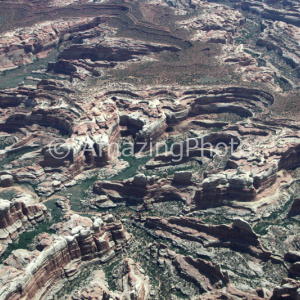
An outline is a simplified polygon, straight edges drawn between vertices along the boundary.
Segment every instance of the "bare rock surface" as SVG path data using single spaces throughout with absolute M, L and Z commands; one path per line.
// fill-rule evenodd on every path
M 1 221 L 0 225 L 1 243 L 1 254 L 4 252 L 8 244 L 18 239 L 19 234 L 29 227 L 30 227 L 45 220 L 47 215 L 47 208 L 42 204 L 36 203 L 36 200 L 31 194 L 17 194 L 12 201 L 0 199 L 0 207 Z
M 1 291 L 1 298 L 6 299 L 12 296 L 25 298 L 42 297 L 49 287 L 53 285 L 59 278 L 70 277 L 74 276 L 82 264 L 86 261 L 97 259 L 101 261 L 106 261 L 114 257 L 117 252 L 130 241 L 131 237 L 123 228 L 121 222 L 116 222 L 105 217 L 92 220 L 78 215 L 72 215 L 69 220 L 65 223 L 58 224 L 58 234 L 48 238 L 49 242 L 46 244 L 41 252 L 36 251 L 32 253 L 24 250 L 15 252 L 6 260 L 1 272 L 4 278 L 12 274 L 16 274 L 10 282 L 3 282 L 3 287 Z M 32 256 L 33 259 L 24 261 L 24 256 Z M 59 274 L 58 277 L 52 275 Z M 20 270 L 16 273 L 16 269 Z M 19 287 L 22 287 L 20 292 Z
M 299 221 L 300 178 L 299 8 L 297 1 L 236 1 L 217 3 L 194 0 L 93 1 L 77 0 L 0 1 L 0 276 L 0 300 L 59 299 L 77 300 L 92 299 L 132 299 L 137 300 L 160 299 L 299 299 Z

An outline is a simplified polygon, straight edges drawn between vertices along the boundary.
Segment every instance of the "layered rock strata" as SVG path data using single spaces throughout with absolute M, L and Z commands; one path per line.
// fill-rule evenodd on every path
M 239 12 L 235 10 L 219 4 L 205 3 L 201 3 L 201 13 L 195 17 L 190 19 L 179 22 L 180 26 L 186 28 L 190 31 L 192 35 L 191 39 L 195 41 L 198 40 L 204 41 L 210 43 L 220 43 L 224 44 L 233 42 L 232 36 L 237 30 L 245 21 L 245 17 Z
M 18 142 L 0 152 L 1 157 L 26 150 L 38 148 L 38 140 L 42 136 L 45 147 L 33 156 L 39 165 L 35 164 L 33 169 L 27 168 L 15 169 L 11 172 L 16 182 L 25 182 L 26 178 L 20 177 L 21 172 L 30 174 L 34 171 L 30 178 L 38 181 L 47 168 L 60 169 L 63 174 L 59 185 L 53 188 L 61 188 L 64 183 L 86 168 L 102 166 L 115 159 L 120 155 L 116 148 L 109 146 L 119 143 L 121 136 L 132 138 L 137 149 L 140 143 L 158 142 L 168 129 L 179 127 L 189 120 L 193 121 L 211 114 L 232 112 L 242 116 L 252 116 L 257 110 L 264 109 L 273 103 L 274 99 L 269 93 L 249 88 L 236 88 L 189 90 L 176 93 L 173 100 L 166 100 L 163 93 L 151 94 L 151 89 L 147 92 L 134 93 L 130 91 L 118 91 L 91 94 L 91 100 L 82 99 L 76 93 L 73 84 L 56 80 L 41 80 L 36 87 L 21 87 L 0 93 L 0 102 L 3 106 L 3 120 L 0 127 L 5 132 L 15 131 L 19 136 Z M 204 136 L 202 140 L 216 144 L 220 142 L 238 142 L 239 138 L 231 133 L 223 132 Z M 39 188 L 42 193 L 50 192 L 51 182 L 45 179 L 44 186 Z M 202 149 L 194 149 L 191 156 L 201 156 Z M 64 139 L 58 139 L 57 131 L 68 136 Z M 12 107 L 17 107 L 15 113 L 11 114 Z M 152 167 L 158 167 L 160 163 L 156 161 Z M 53 128 L 49 131 L 42 127 Z M 170 155 L 169 164 L 173 163 Z M 159 156 L 153 160 L 160 161 Z M 202 150 L 206 153 L 212 155 L 206 150 Z M 150 168 L 151 161 L 146 166 Z
M 300 62 L 299 51 L 299 46 L 297 42 L 299 39 L 300 34 L 300 30 L 297 26 L 280 21 L 273 21 L 275 22 L 268 21 L 264 21 L 262 25 L 264 29 L 257 41 L 257 45 L 266 47 L 269 50 L 274 50 L 290 65 L 295 68 L 298 73 L 300 72 L 299 67 Z
M 62 42 L 71 40 L 78 34 L 89 30 L 96 27 L 110 18 L 107 17 L 101 17 L 97 18 L 89 18 L 71 19 L 67 21 L 59 20 L 52 22 L 44 22 L 31 27 L 19 29 L 7 32 L 0 36 L 0 52 L 1 64 L 0 71 L 12 69 L 31 63 L 36 59 L 40 59 L 46 57 L 48 53 L 56 48 Z
M 0 255 L 4 252 L 9 244 L 16 241 L 20 233 L 21 233 L 29 227 L 30 227 L 45 220 L 47 215 L 47 209 L 44 204 L 37 203 L 35 198 L 31 195 L 22 193 L 15 196 L 12 201 L 0 199 L 0 241 L 1 248 Z
M 254 13 L 258 14 L 262 16 L 262 18 L 274 20 L 281 21 L 298 26 L 300 25 L 299 17 L 300 15 L 298 11 L 288 11 L 290 10 L 272 8 L 266 4 L 255 1 L 243 1 L 241 4 L 241 8 L 244 10 L 248 10 Z
M 147 217 L 144 219 L 136 219 L 137 222 L 142 222 L 144 227 L 153 230 L 156 236 L 173 240 L 180 239 L 193 241 L 200 244 L 205 248 L 216 247 L 226 247 L 239 251 L 246 252 L 261 259 L 269 259 L 271 256 L 271 252 L 267 251 L 262 245 L 257 235 L 253 231 L 250 225 L 242 219 L 237 219 L 230 225 L 208 225 L 201 221 L 194 218 L 182 217 L 163 218 L 157 217 Z
M 128 299 L 137 299 L 144 300 L 149 299 L 149 293 L 150 289 L 149 280 L 145 275 L 143 275 L 144 272 L 138 264 L 134 262 L 131 258 L 126 258 L 120 263 L 117 275 L 118 277 L 118 290 L 114 291 L 110 291 L 107 283 L 105 279 L 105 274 L 100 271 L 95 271 L 93 275 L 92 280 L 88 287 L 76 291 L 69 297 L 73 300 L 82 299 L 91 299 L 95 298 L 102 299 L 107 299 L 107 298 L 115 300 Z
M 270 295 L 259 288 L 251 293 L 247 293 L 237 289 L 230 281 L 227 272 L 222 270 L 219 265 L 215 265 L 200 258 L 196 259 L 190 256 L 186 256 L 178 254 L 175 252 L 170 250 L 165 244 L 153 243 L 148 246 L 147 253 L 149 253 L 149 257 L 161 268 L 166 267 L 172 275 L 177 273 L 181 278 L 193 282 L 198 287 L 201 292 L 201 296 L 193 297 L 196 299 L 203 299 L 207 300 L 220 299 L 241 299 L 260 300 Z
M 124 230 L 121 222 L 115 221 L 112 215 L 105 215 L 102 217 L 97 217 L 93 220 L 77 215 L 72 215 L 67 223 L 61 223 L 57 225 L 57 235 L 42 238 L 39 247 L 42 251 L 38 251 L 30 252 L 26 250 L 15 250 L 11 256 L 5 262 L 6 265 L 1 265 L 2 280 L 1 299 L 16 299 L 20 298 L 25 299 L 43 299 L 49 290 L 55 283 L 64 278 L 74 276 L 84 262 L 88 262 L 96 259 L 101 262 L 105 262 L 112 258 L 130 242 L 131 236 Z M 5 280 L 10 276 L 11 280 Z
M 299 290 L 300 285 L 299 281 L 295 281 L 295 280 L 288 278 L 286 278 L 282 280 L 281 286 L 279 286 L 275 288 L 271 297 L 270 300 L 278 300 L 284 298 L 289 298 L 294 300 L 298 299 L 300 295 Z
M 163 244 L 153 243 L 148 246 L 148 250 L 151 258 L 157 260 L 160 265 L 169 264 L 173 265 L 180 276 L 189 281 L 193 282 L 199 289 L 201 293 L 207 292 L 207 291 L 215 289 L 219 289 L 225 286 L 229 281 L 228 274 L 220 269 L 220 266 L 215 266 L 210 262 L 208 262 L 202 259 L 194 259 L 189 256 L 185 256 L 181 255 L 169 250 L 167 246 Z

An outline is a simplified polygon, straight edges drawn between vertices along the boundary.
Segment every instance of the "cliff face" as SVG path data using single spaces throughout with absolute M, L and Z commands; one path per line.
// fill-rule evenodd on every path
M 150 291 L 149 278 L 142 274 L 144 271 L 140 269 L 139 265 L 134 262 L 132 258 L 127 258 L 121 263 L 120 270 L 120 276 L 121 278 L 118 283 L 118 289 L 124 292 L 122 294 L 122 299 L 131 299 L 136 300 L 149 299 L 150 295 Z
M 135 219 L 139 222 L 142 222 L 143 226 L 148 229 L 156 236 L 170 239 L 183 240 L 181 241 L 187 240 L 202 244 L 203 248 L 216 247 L 223 247 L 237 249 L 242 252 L 247 252 L 252 255 L 263 259 L 267 259 L 271 257 L 271 253 L 264 248 L 259 240 L 259 238 L 253 231 L 250 225 L 242 219 L 237 219 L 230 225 L 208 225 L 201 221 L 194 218 L 182 217 L 163 218 L 157 217 L 147 217 L 144 219 Z
M 252 12 L 253 13 L 259 14 L 265 19 L 281 21 L 298 26 L 300 25 L 299 16 L 299 12 L 295 11 L 288 11 L 290 10 L 272 8 L 266 4 L 255 1 L 252 2 L 248 1 L 243 1 L 240 7 L 244 10 L 248 10 Z
M 139 174 L 132 178 L 122 181 L 96 181 L 93 187 L 94 193 L 99 194 L 104 194 L 108 196 L 112 201 L 117 202 L 128 202 L 133 201 L 142 204 L 147 201 L 158 202 L 168 201 L 168 198 L 172 195 L 176 199 L 183 201 L 182 196 L 180 194 L 180 190 L 175 187 L 170 185 L 171 181 L 159 181 L 157 176 L 146 176 L 142 174 Z
M 60 53 L 58 58 L 61 59 L 75 60 L 84 59 L 89 59 L 92 61 L 111 61 L 116 62 L 121 61 L 126 61 L 131 59 L 135 56 L 140 55 L 149 55 L 153 53 L 164 51 L 172 51 L 177 52 L 181 49 L 174 47 L 170 47 L 161 45 L 149 44 L 140 42 L 136 42 L 132 40 L 112 39 L 107 39 L 109 40 L 102 41 L 101 44 L 92 45 L 74 45 Z
M 72 215 L 69 221 L 58 225 L 58 235 L 54 235 L 50 237 L 43 237 L 41 244 L 43 249 L 41 252 L 36 251 L 32 253 L 22 250 L 16 250 L 5 262 L 6 266 L 1 266 L 1 272 L 3 276 L 2 287 L 0 294 L 1 299 L 43 299 L 49 289 L 62 278 L 71 277 L 76 273 L 84 262 L 96 259 L 105 262 L 113 257 L 124 247 L 129 243 L 131 236 L 124 230 L 121 222 L 114 221 L 113 217 L 109 215 L 102 218 L 95 218 L 93 222 L 90 218 L 84 218 L 77 215 Z M 32 259 L 26 259 L 27 256 L 32 257 Z M 5 281 L 8 278 L 13 279 Z
M 225 200 L 229 200 L 252 201 L 256 198 L 257 192 L 253 185 L 253 179 L 247 174 L 241 174 L 241 175 L 226 173 L 224 172 L 223 174 L 213 175 L 203 180 L 201 188 L 196 192 L 194 200 L 196 205 L 200 208 L 211 207 L 215 207 Z
M 185 278 L 189 281 L 194 282 L 199 288 L 202 294 L 203 293 L 213 289 L 220 289 L 228 284 L 229 281 L 227 273 L 222 271 L 219 266 L 215 266 L 211 263 L 199 258 L 195 259 L 189 256 L 184 256 L 170 250 L 169 250 L 167 246 L 163 244 L 153 243 L 148 246 L 148 251 L 151 259 L 157 261 L 160 265 L 167 264 L 172 264 L 177 270 L 181 277 Z
M 111 299 L 117 300 L 176 299 L 258 299 L 271 297 L 271 291 L 285 276 L 296 277 L 300 274 L 298 217 L 300 204 L 298 183 L 300 160 L 299 85 L 299 3 L 292 0 L 238 1 L 231 6 L 196 0 L 113 0 L 0 0 L 0 195 L 4 197 L 12 185 L 29 184 L 47 201 L 51 194 L 63 213 L 63 221 L 50 227 L 54 234 L 39 234 L 28 247 L 33 251 L 19 249 L 13 252 L 0 267 L 0 300 L 47 299 L 62 294 L 72 300 Z M 31 197 L 22 195 L 10 201 L 0 199 L 0 255 L 4 252 L 8 244 L 16 242 L 20 232 L 29 229 L 46 218 L 46 208 Z M 272 298 L 299 298 L 299 283 L 286 279 L 281 287 L 275 288 Z M 121 151 L 127 142 L 134 146 L 136 156 L 127 159 Z M 80 281 L 77 288 L 69 294 L 69 286 L 56 292 L 67 280 L 73 288 Z M 101 211 L 111 209 L 122 222 Z M 92 266 L 94 275 L 87 274 L 84 266 Z M 92 218 L 80 217 L 77 213 L 96 216 Z M 159 149 L 150 149 L 160 144 Z M 137 153 L 144 146 L 144 151 Z
M 7 32 L 0 37 L 0 57 L 2 62 L 1 64 L 0 71 L 2 71 L 16 68 L 22 65 L 26 65 L 33 62 L 36 58 L 42 58 L 46 57 L 48 53 L 56 48 L 62 42 L 70 40 L 77 34 L 91 29 L 108 20 L 108 17 L 98 18 L 84 18 L 80 20 L 76 19 L 67 21 L 59 20 L 53 22 L 47 21 L 49 22 L 40 23 L 32 27 L 24 28 L 13 31 Z
M 294 200 L 288 214 L 289 217 L 296 216 L 300 214 L 300 199 L 298 198 Z
M 72 294 L 68 299 L 72 300 L 85 299 L 103 299 L 122 300 L 120 299 L 129 300 L 145 300 L 149 299 L 150 286 L 149 283 L 149 278 L 143 274 L 144 270 L 136 263 L 130 258 L 126 258 L 121 261 L 117 269 L 117 273 L 113 275 L 117 277 L 118 284 L 115 291 L 110 290 L 106 280 L 105 273 L 101 270 L 93 272 L 91 279 L 89 283 L 86 287 L 76 290 Z
M 223 271 L 219 265 L 215 265 L 200 258 L 195 259 L 190 256 L 186 256 L 178 254 L 175 252 L 170 250 L 165 244 L 154 243 L 149 245 L 147 250 L 150 259 L 160 267 L 167 266 L 172 266 L 178 273 L 180 277 L 193 283 L 198 287 L 201 292 L 201 296 L 196 296 L 194 299 L 200 300 L 205 299 L 205 300 L 224 299 L 241 299 L 258 300 L 266 298 L 264 296 L 260 297 L 258 291 L 252 291 L 249 293 L 244 292 L 236 288 L 229 280 L 227 271 Z
M 296 145 L 286 150 L 288 151 L 284 152 L 279 162 L 279 168 L 282 169 L 295 169 L 300 166 L 300 145 Z
M 300 285 L 299 281 L 294 280 L 289 278 L 284 278 L 282 281 L 281 286 L 279 286 L 275 288 L 271 297 L 270 300 L 279 300 L 285 297 L 288 298 L 295 300 L 299 299 L 300 295 L 299 290 Z
M 257 45 L 260 46 L 265 47 L 269 50 L 275 50 L 282 58 L 288 64 L 297 71 L 299 77 L 300 56 L 299 58 L 297 40 L 299 36 L 300 32 L 299 27 L 291 24 L 286 24 L 289 23 L 285 20 L 284 22 L 280 21 L 263 21 L 263 25 L 262 25 L 264 29 L 257 41 Z M 299 18 L 299 15 L 296 17 Z
M 47 213 L 46 207 L 42 204 L 37 203 L 34 197 L 29 194 L 18 194 L 12 201 L 0 199 L 0 238 L 1 254 L 5 251 L 8 244 L 12 242 L 17 240 L 19 233 L 23 232 L 27 228 L 41 222 L 45 220 Z

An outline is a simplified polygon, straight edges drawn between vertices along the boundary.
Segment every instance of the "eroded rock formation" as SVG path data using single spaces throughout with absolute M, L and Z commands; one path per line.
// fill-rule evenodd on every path
M 36 199 L 32 195 L 28 194 L 22 194 L 22 193 L 15 196 L 12 201 L 0 199 L 0 232 L 1 236 L 0 241 L 1 250 L 0 253 L 3 254 L 10 243 L 15 242 L 18 238 L 19 234 L 23 232 L 27 228 L 37 224 L 45 220 L 47 215 L 47 211 L 46 207 L 42 204 L 37 203 Z
M 118 287 L 118 291 L 110 291 L 103 272 L 99 271 L 94 272 L 92 282 L 88 285 L 90 286 L 79 291 L 77 290 L 71 297 L 71 299 L 82 299 L 91 298 L 95 297 L 101 299 L 105 299 L 108 297 L 115 300 L 126 299 L 149 299 L 149 289 L 150 291 L 149 279 L 142 274 L 144 272 L 139 265 L 135 263 L 132 259 L 128 258 L 123 260 L 120 264 L 118 274 L 118 278 L 119 283 Z
M 191 257 L 178 254 L 168 249 L 166 245 L 162 244 L 155 243 L 149 246 L 150 257 L 154 258 L 160 265 L 167 264 L 165 265 L 172 264 L 181 276 L 189 281 L 195 282 L 195 283 L 199 288 L 202 293 L 214 289 L 219 289 L 225 286 L 229 281 L 227 273 L 222 271 L 219 266 L 213 266 L 212 263 L 206 261 L 202 259 L 194 259 Z
M 1 64 L 0 71 L 12 69 L 31 63 L 36 59 L 41 59 L 46 57 L 49 52 L 53 50 L 61 43 L 65 41 L 72 40 L 76 34 L 93 29 L 96 30 L 98 25 L 108 20 L 108 17 L 101 17 L 97 18 L 90 18 L 67 20 L 69 21 L 58 20 L 54 22 L 47 22 L 38 24 L 33 27 L 19 29 L 15 31 L 7 32 L 0 37 L 0 52 Z
M 11 200 L 1 200 L 1 255 L 5 250 L 10 254 L 0 266 L 1 281 L 0 298 L 5 300 L 28 299 L 46 299 L 53 296 L 75 299 L 195 299 L 297 299 L 299 286 L 296 280 L 284 279 L 281 287 L 276 287 L 284 277 L 299 277 L 299 234 L 297 225 L 299 200 L 299 125 L 297 113 L 299 81 L 295 78 L 298 71 L 299 7 L 294 1 L 238 2 L 231 7 L 197 0 L 145 1 L 75 1 L 71 0 L 35 1 L 0 1 L 0 69 L 1 73 L 0 110 L 0 191 L 2 199 L 29 183 L 32 187 L 31 196 L 17 195 Z M 46 207 L 36 201 L 36 192 L 51 209 L 62 209 L 62 222 L 49 225 L 49 233 L 41 233 L 31 241 L 28 249 L 6 250 L 7 244 L 16 243 L 20 233 L 46 218 Z M 133 144 L 135 157 L 126 157 L 121 151 L 129 143 Z M 69 291 L 75 277 L 79 283 L 75 290 Z M 94 267 L 91 276 L 82 270 L 89 266 Z M 88 276 L 86 281 L 78 276 L 82 272 Z M 161 142 L 160 151 L 150 152 Z M 59 207 L 51 207 L 51 201 Z
M 37 251 L 31 252 L 23 250 L 15 250 L 12 254 L 5 262 L 6 265 L 1 265 L 2 280 L 1 299 L 11 299 L 16 298 L 31 299 L 36 298 L 41 299 L 45 296 L 49 288 L 62 278 L 74 276 L 84 262 L 92 261 L 96 259 L 102 262 L 109 260 L 119 252 L 130 242 L 131 236 L 124 230 L 121 222 L 114 220 L 113 216 L 108 215 L 92 220 L 88 218 L 77 215 L 71 215 L 69 221 L 57 224 L 57 234 L 47 238 L 47 242 L 45 242 L 45 236 L 41 238 L 40 244 L 41 252 Z M 11 278 L 8 282 L 5 278 Z
M 235 220 L 231 226 L 222 225 L 214 226 L 205 224 L 205 223 L 194 218 L 181 217 L 165 219 L 157 217 L 145 217 L 147 218 L 136 221 L 143 222 L 145 227 L 155 231 L 154 232 L 157 236 L 172 239 L 181 239 L 190 240 L 202 244 L 203 248 L 216 247 L 228 247 L 236 250 L 249 252 L 250 254 L 261 258 L 262 259 L 266 259 L 270 258 L 271 254 L 269 251 L 265 250 L 261 244 L 257 235 L 253 231 L 248 223 L 241 219 Z

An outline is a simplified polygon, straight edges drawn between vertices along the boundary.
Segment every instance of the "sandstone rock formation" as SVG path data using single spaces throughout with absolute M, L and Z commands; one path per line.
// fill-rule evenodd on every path
M 54 22 L 47 22 L 41 23 L 32 28 L 33 27 L 19 29 L 15 31 L 7 32 L 4 35 L 0 36 L 0 50 L 1 66 L 0 71 L 17 68 L 19 66 L 25 65 L 33 62 L 33 60 L 38 58 L 40 59 L 46 57 L 48 53 L 57 47 L 61 43 L 64 41 L 71 40 L 77 34 L 96 27 L 107 20 L 107 16 L 103 18 L 94 18 L 74 19 L 66 22 L 62 20 L 58 20 Z
M 234 34 L 239 26 L 242 25 L 245 20 L 244 16 L 239 12 L 235 10 L 231 9 L 226 6 L 218 4 L 205 3 L 201 3 L 201 7 L 202 9 L 200 14 L 190 19 L 179 22 L 180 26 L 182 26 L 190 31 L 192 35 L 192 40 L 201 40 L 212 43 L 220 43 L 224 44 L 228 43 L 232 43 L 232 34 Z
M 298 26 L 300 25 L 299 18 L 299 12 L 295 11 L 291 11 L 282 9 L 277 9 L 270 7 L 266 4 L 255 1 L 251 2 L 252 1 L 243 1 L 240 7 L 244 10 L 248 10 L 254 13 L 261 14 L 262 18 L 274 20 L 281 21 Z
M 291 216 L 295 216 L 300 214 L 300 199 L 298 198 L 294 200 L 291 207 L 288 215 Z
M 2 280 L 1 299 L 10 299 L 20 297 L 26 299 L 39 298 L 43 298 L 46 294 L 49 288 L 62 278 L 74 276 L 84 262 L 96 259 L 104 262 L 112 258 L 126 246 L 130 242 L 131 236 L 124 230 L 121 222 L 115 221 L 112 216 L 104 216 L 93 220 L 77 215 L 72 215 L 67 223 L 61 223 L 57 225 L 57 231 L 58 235 L 54 235 L 48 238 L 48 241 L 41 252 L 35 251 L 32 253 L 22 250 L 16 250 L 6 261 L 6 266 L 1 265 Z M 11 281 L 6 281 L 7 276 L 11 278 Z M 28 255 L 31 259 L 25 259 Z
M 206 292 L 213 289 L 219 289 L 225 286 L 229 281 L 227 273 L 222 271 L 219 266 L 213 266 L 211 263 L 199 258 L 195 260 L 191 257 L 178 254 L 168 249 L 166 245 L 162 244 L 155 243 L 149 246 L 150 256 L 157 260 L 159 265 L 168 264 L 172 264 L 177 270 L 180 275 L 184 278 L 195 283 L 199 288 L 201 292 Z
M 149 281 L 141 272 L 138 265 L 131 259 L 125 259 L 121 265 L 120 271 L 122 276 L 119 282 L 119 289 L 123 291 L 122 296 L 123 299 L 148 299 L 150 290 Z
M 273 300 L 282 299 L 282 297 L 289 297 L 292 299 L 297 299 L 299 296 L 299 291 L 298 293 L 299 286 L 299 282 L 289 278 L 284 278 L 286 279 L 283 279 L 281 286 L 279 286 L 274 289 L 272 297 L 269 299 Z
M 192 0 L 99 1 L 71 0 L 20 0 L 16 1 L 0 1 L 0 214 L 0 254 L 6 253 L 0 266 L 0 300 L 64 298 L 73 300 L 94 299 L 299 299 L 299 232 L 298 219 L 300 190 L 299 175 L 300 158 L 299 87 L 298 69 L 299 5 L 294 1 L 233 1 L 232 5 Z M 28 236 L 37 234 L 24 249 L 11 250 L 22 246 L 16 243 L 23 231 L 32 229 Z M 47 229 L 35 226 L 47 218 L 49 225 Z M 134 148 L 129 156 L 123 150 L 130 146 Z M 55 217 L 58 210 L 62 213 L 60 223 Z
M 157 217 L 148 217 L 137 221 L 144 222 L 144 226 L 154 231 L 155 235 L 171 239 L 185 239 L 193 241 L 203 245 L 204 248 L 215 247 L 228 247 L 248 252 L 252 255 L 259 257 L 262 259 L 266 259 L 270 258 L 271 254 L 270 252 L 264 249 L 259 240 L 257 235 L 253 232 L 249 224 L 242 220 L 237 220 L 233 222 L 232 226 L 220 225 L 218 226 L 208 225 L 196 219 L 186 217 L 165 219 Z
M 266 47 L 269 50 L 275 50 L 285 61 L 299 72 L 299 50 L 297 42 L 296 42 L 299 38 L 299 29 L 297 26 L 280 21 L 265 21 L 263 24 L 264 29 L 257 41 L 257 45 Z
M 19 234 L 29 227 L 45 220 L 47 215 L 47 211 L 46 207 L 42 204 L 36 203 L 36 199 L 32 195 L 28 194 L 17 194 L 12 200 L 12 201 L 0 199 L 0 211 L 1 219 L 0 223 L 1 241 L 1 255 L 6 249 L 8 244 L 18 239 Z
M 120 263 L 118 276 L 119 282 L 118 291 L 110 291 L 106 281 L 105 275 L 103 272 L 99 271 L 94 272 L 92 282 L 90 282 L 89 286 L 80 290 L 74 292 L 70 299 L 82 299 L 97 298 L 104 299 L 108 297 L 115 300 L 124 299 L 149 299 L 149 291 L 150 287 L 148 278 L 144 276 L 141 272 L 143 272 L 138 264 L 136 264 L 131 258 L 127 258 Z
M 3 187 L 8 187 L 12 185 L 13 183 L 13 176 L 8 174 L 3 174 L 5 175 L 1 175 L 0 178 L 0 186 Z

